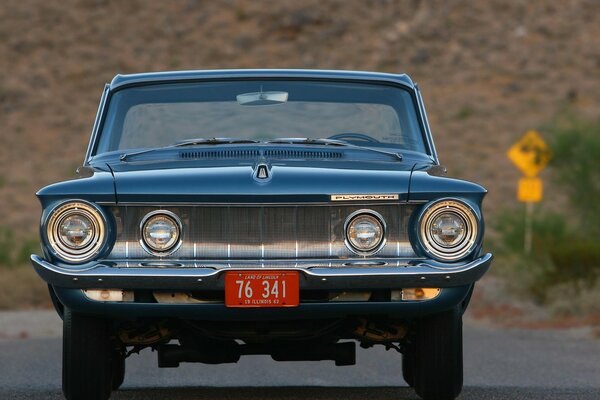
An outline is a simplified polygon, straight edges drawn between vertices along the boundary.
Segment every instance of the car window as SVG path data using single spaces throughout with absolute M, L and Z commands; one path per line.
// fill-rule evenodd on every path
M 185 139 L 221 137 L 240 139 L 253 139 L 263 141 L 284 137 L 323 138 L 345 133 L 357 133 L 368 136 L 380 142 L 377 146 L 390 145 L 415 151 L 425 152 L 423 137 L 416 115 L 413 99 L 408 91 L 390 86 L 356 83 L 335 83 L 288 81 L 242 81 L 238 82 L 219 82 L 184 84 L 165 84 L 124 89 L 115 93 L 112 97 L 97 153 L 116 150 L 163 147 Z M 239 95 L 264 91 L 288 93 L 286 101 L 261 105 L 241 105 L 237 99 Z M 357 140 L 356 144 L 367 144 L 363 141 Z

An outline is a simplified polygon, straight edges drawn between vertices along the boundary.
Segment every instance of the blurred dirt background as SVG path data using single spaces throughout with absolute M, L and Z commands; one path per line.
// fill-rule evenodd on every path
M 520 173 L 507 159 L 505 152 L 527 129 L 538 128 L 566 108 L 593 119 L 600 115 L 600 1 L 588 0 L 551 1 L 373 0 L 193 1 L 115 1 L 93 0 L 51 2 L 27 0 L 3 0 L 0 7 L 0 229 L 14 237 L 18 247 L 36 240 L 40 208 L 33 193 L 42 186 L 73 176 L 75 168 L 81 164 L 103 84 L 119 73 L 171 70 L 232 68 L 304 68 L 366 70 L 409 73 L 421 86 L 440 157 L 449 170 L 449 175 L 479 182 L 490 190 L 484 207 L 489 219 L 500 209 L 517 207 L 516 186 Z M 546 184 L 544 202 L 549 207 L 562 207 L 560 190 Z

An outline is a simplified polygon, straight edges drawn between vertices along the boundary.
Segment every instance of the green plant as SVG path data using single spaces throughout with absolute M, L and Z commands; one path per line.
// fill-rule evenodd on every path
M 536 209 L 532 217 L 532 253 L 526 257 L 536 260 L 542 261 L 546 259 L 549 249 L 553 248 L 558 244 L 564 242 L 568 236 L 567 225 L 564 217 L 560 214 L 544 212 L 538 209 Z M 492 222 L 492 226 L 498 232 L 499 236 L 495 246 L 497 251 L 506 254 L 523 253 L 524 249 L 523 244 L 525 232 L 525 211 L 523 206 L 520 210 L 505 210 L 498 213 Z
M 572 238 L 574 239 L 560 244 L 550 250 L 549 254 L 554 266 L 553 273 L 549 277 L 554 285 L 565 281 L 565 272 L 568 272 L 568 280 L 575 282 L 581 288 L 591 288 L 600 275 L 600 248 L 595 241 L 589 238 Z
M 468 106 L 462 106 L 459 111 L 454 115 L 455 119 L 460 120 L 464 120 L 469 118 L 475 114 L 475 110 L 472 107 Z
M 498 236 L 493 244 L 500 259 L 509 265 L 505 270 L 511 282 L 538 302 L 549 302 L 549 293 L 558 288 L 570 290 L 578 296 L 596 285 L 600 279 L 600 248 L 597 244 L 597 238 L 600 233 L 600 170 L 598 162 L 600 151 L 600 121 L 592 122 L 581 120 L 569 113 L 563 113 L 541 130 L 550 138 L 550 146 L 554 153 L 554 157 L 550 164 L 552 178 L 556 187 L 568 194 L 569 204 L 561 213 L 544 212 L 538 206 L 532 217 L 532 250 L 530 254 L 524 254 L 525 217 L 524 209 L 499 212 L 491 223 Z
M 547 129 L 550 139 L 550 146 L 555 154 L 550 164 L 555 182 L 566 191 L 580 231 L 586 235 L 600 235 L 600 165 L 599 161 L 600 149 L 600 119 L 596 121 L 581 120 L 569 112 L 559 115 Z
M 9 229 L 5 227 L 0 227 L 0 266 L 7 266 L 11 265 L 12 261 L 12 253 L 14 246 L 14 237 L 13 232 Z
M 4 226 L 0 226 L 0 267 L 11 267 L 15 265 L 20 265 L 27 264 L 29 261 L 30 254 L 37 253 L 39 254 L 41 250 L 38 239 L 33 238 L 24 240 L 16 238 L 12 230 Z
M 15 258 L 15 262 L 18 264 L 24 264 L 29 262 L 30 256 L 32 254 L 41 254 L 40 242 L 37 238 L 35 239 L 28 239 L 23 241 Z

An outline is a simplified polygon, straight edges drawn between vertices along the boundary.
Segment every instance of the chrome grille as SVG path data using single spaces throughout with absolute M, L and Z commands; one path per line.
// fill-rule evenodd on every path
M 164 259 L 195 260 L 285 260 L 358 258 L 344 245 L 344 223 L 348 215 L 359 209 L 371 209 L 381 214 L 387 223 L 386 244 L 374 257 L 415 257 L 408 235 L 408 221 L 416 206 L 408 204 L 364 205 L 320 205 L 275 206 L 177 206 L 173 207 L 127 206 L 112 207 L 112 212 L 117 222 L 117 240 L 108 259 L 150 259 L 157 258 L 144 251 L 140 244 L 140 222 L 147 213 L 159 209 L 169 210 L 179 216 L 183 224 L 182 245 L 178 250 Z

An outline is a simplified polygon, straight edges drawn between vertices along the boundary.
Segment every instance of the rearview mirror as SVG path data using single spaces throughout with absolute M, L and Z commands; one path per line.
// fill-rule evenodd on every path
M 286 103 L 288 99 L 288 92 L 274 91 L 268 91 L 264 92 L 259 92 L 240 94 L 236 96 L 238 104 L 251 106 L 266 105 L 279 104 Z

